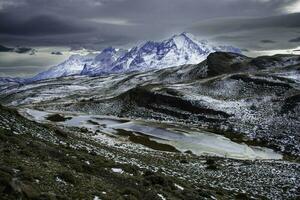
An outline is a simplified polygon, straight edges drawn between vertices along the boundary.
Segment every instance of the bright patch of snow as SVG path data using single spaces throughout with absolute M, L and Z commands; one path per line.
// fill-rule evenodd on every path
M 163 195 L 158 193 L 157 195 L 163 200 L 167 200 L 166 199 Z
M 67 184 L 65 181 L 58 177 L 56 177 L 56 181 L 65 185 Z
M 92 199 L 95 200 L 102 200 L 97 196 L 96 196 Z
M 280 77 L 291 79 L 298 83 L 300 83 L 300 73 L 296 71 L 290 71 L 292 72 L 280 73 L 275 74 Z
M 180 190 L 184 190 L 185 189 L 181 186 L 175 183 L 174 186 Z
M 114 173 L 118 173 L 123 174 L 124 173 L 123 169 L 119 168 L 111 168 L 111 169 Z

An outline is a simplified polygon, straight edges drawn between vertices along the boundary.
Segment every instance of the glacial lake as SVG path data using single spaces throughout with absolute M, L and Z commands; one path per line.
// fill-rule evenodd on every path
M 106 116 L 90 115 L 74 113 L 66 113 L 48 112 L 29 109 L 23 109 L 19 111 L 23 116 L 41 123 L 55 123 L 66 126 L 73 127 L 87 128 L 89 130 L 94 132 L 98 131 L 104 133 L 118 135 L 118 130 L 123 130 L 129 132 L 131 135 L 147 137 L 151 141 L 153 141 L 159 144 L 168 145 L 173 147 L 182 152 L 190 151 L 194 154 L 199 155 L 216 156 L 229 158 L 246 160 L 263 159 L 282 159 L 282 155 L 268 148 L 248 145 L 243 143 L 237 143 L 224 136 L 202 130 L 189 129 L 189 128 L 167 123 L 158 123 L 139 120 L 139 121 Z M 50 122 L 47 119 L 48 115 L 59 114 L 67 118 L 65 121 L 57 122 Z

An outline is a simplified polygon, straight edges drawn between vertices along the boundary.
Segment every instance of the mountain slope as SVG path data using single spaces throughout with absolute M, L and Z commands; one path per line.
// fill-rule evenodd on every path
M 102 69 L 104 69 L 108 68 L 115 63 L 120 56 L 124 56 L 124 54 L 128 51 L 124 50 L 121 50 L 110 47 L 105 49 L 104 49 L 101 53 L 97 55 L 91 63 L 87 63 L 83 66 L 85 67 L 80 72 L 80 74 L 87 75 L 93 75 L 97 74 L 97 72 L 100 65 Z
M 72 55 L 69 59 L 60 64 L 56 66 L 52 67 L 46 71 L 42 72 L 38 74 L 32 78 L 25 80 L 28 82 L 41 80 L 45 79 L 54 78 L 60 77 L 73 75 L 80 74 L 85 65 L 86 65 L 93 62 L 95 55 L 89 55 L 85 56 L 77 55 Z
M 0 77 L 0 90 L 8 88 L 12 86 L 15 86 L 23 84 L 25 81 L 25 79 L 24 78 L 14 77 L 16 78 L 6 77 Z

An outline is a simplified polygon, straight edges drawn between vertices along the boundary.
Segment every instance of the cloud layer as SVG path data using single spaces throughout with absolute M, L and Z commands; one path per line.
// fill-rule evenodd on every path
M 300 37 L 300 0 L 150 0 L 43 0 L 0 0 L 0 45 L 15 46 L 19 45 L 37 47 L 54 46 L 49 52 L 56 51 L 55 47 L 70 47 L 76 49 L 82 47 L 99 50 L 107 46 L 128 47 L 141 41 L 162 39 L 179 32 L 188 31 L 202 38 L 207 38 L 220 43 L 228 43 L 251 50 L 263 50 L 283 48 L 296 48 L 300 44 L 294 40 Z M 8 67 L 8 63 L 0 62 L 0 67 Z
M 65 45 L 69 46 L 76 45 L 94 46 L 96 48 L 100 48 L 110 44 L 119 45 L 124 45 L 144 39 L 156 39 L 165 37 L 171 33 L 184 31 L 188 27 L 200 22 L 215 23 L 214 18 L 233 18 L 236 26 L 227 26 L 219 24 L 217 29 L 224 29 L 228 32 L 240 29 L 239 24 L 241 21 L 244 29 L 249 28 L 259 28 L 279 26 L 292 27 L 299 27 L 299 15 L 295 16 L 298 20 L 288 20 L 283 14 L 297 11 L 298 0 L 196 0 L 110 0 L 0 0 L 0 41 L 4 41 L 7 43 L 23 43 L 35 45 Z M 277 19 L 267 18 L 267 16 L 279 15 Z M 243 18 L 250 18 L 257 17 L 257 19 L 251 20 L 243 20 Z

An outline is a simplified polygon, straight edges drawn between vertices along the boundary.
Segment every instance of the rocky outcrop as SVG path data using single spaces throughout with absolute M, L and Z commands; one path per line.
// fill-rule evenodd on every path
M 234 53 L 217 52 L 215 53 L 211 53 L 207 58 L 207 75 L 210 76 L 214 76 L 223 74 L 234 73 L 244 71 L 250 68 L 246 65 L 244 65 L 245 62 L 249 62 L 250 58 L 247 57 L 240 54 Z

